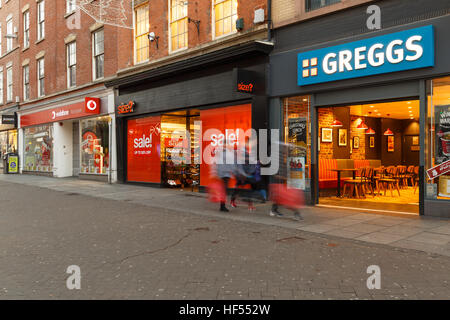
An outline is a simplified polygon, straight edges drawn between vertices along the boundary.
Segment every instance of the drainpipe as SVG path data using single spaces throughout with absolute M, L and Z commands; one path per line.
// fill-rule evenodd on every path
M 268 41 L 271 41 L 272 39 L 272 0 L 268 0 L 267 2 L 268 8 Z

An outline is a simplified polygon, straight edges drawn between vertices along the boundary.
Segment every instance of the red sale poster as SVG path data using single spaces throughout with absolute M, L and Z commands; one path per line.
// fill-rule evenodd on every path
M 144 182 L 149 182 L 160 183 L 161 178 L 160 145 L 161 121 L 160 116 L 154 116 L 137 119 L 128 120 L 127 139 L 127 181 Z
M 251 117 L 251 104 L 232 106 L 200 111 L 200 118 L 202 122 L 203 140 L 202 150 L 203 152 L 203 157 L 200 172 L 200 185 L 207 186 L 210 180 L 210 166 L 206 158 L 207 156 L 214 157 L 215 148 L 222 147 L 224 142 L 235 149 L 243 148 L 245 144 L 245 132 L 252 128 Z

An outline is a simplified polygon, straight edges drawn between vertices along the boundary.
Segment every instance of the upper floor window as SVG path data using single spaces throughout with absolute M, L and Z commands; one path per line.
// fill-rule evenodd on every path
M 25 11 L 23 14 L 23 27 L 24 33 L 23 38 L 24 44 L 24 48 L 28 48 L 30 43 L 30 15 L 29 11 Z
M 12 18 L 7 21 L 7 32 L 6 30 L 7 36 L 7 52 L 11 51 L 13 48 L 13 23 Z
M 149 41 L 148 37 L 149 29 L 149 9 L 148 4 L 135 8 L 135 19 L 136 23 L 135 30 L 135 45 L 136 63 L 140 63 L 149 59 Z
M 3 104 L 4 100 L 3 93 L 4 95 L 3 88 L 3 69 L 0 69 L 0 104 Z
M 340 2 L 342 0 L 306 0 L 306 11 L 310 11 L 314 10 Z
M 76 42 L 72 42 L 68 44 L 67 45 L 67 85 L 68 87 L 72 87 L 76 86 Z
M 13 70 L 12 66 L 11 66 L 7 68 L 7 102 L 9 102 L 13 101 Z
M 66 14 L 73 13 L 71 12 L 75 11 L 76 7 L 76 0 L 66 0 Z
M 93 52 L 94 80 L 97 79 L 102 78 L 104 75 L 104 30 L 102 29 L 93 33 Z
M 0 24 L 0 57 L 2 54 L 2 36 L 3 38 L 2 33 L 2 29 Z
M 238 0 L 214 0 L 214 20 L 215 24 L 214 25 L 215 31 L 214 33 L 215 37 L 219 37 L 225 35 L 236 32 L 236 27 Z
M 29 100 L 30 96 L 30 92 L 29 71 L 29 65 L 25 65 L 23 68 L 23 97 L 24 101 Z
M 170 0 L 170 50 L 175 51 L 187 47 L 188 43 L 188 8 L 187 1 L 174 0 Z
M 45 3 L 44 1 L 40 1 L 37 5 L 38 6 L 37 11 L 37 24 L 38 22 L 37 29 L 37 39 L 40 40 L 44 38 L 45 36 Z
M 37 64 L 38 86 L 38 96 L 40 97 L 45 95 L 45 84 L 44 80 L 45 80 L 44 58 L 40 58 L 42 59 L 37 60 Z

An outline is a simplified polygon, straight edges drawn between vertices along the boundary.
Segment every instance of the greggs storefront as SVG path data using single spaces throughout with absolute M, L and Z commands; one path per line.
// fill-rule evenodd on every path
M 228 48 L 227 62 L 221 60 L 225 57 L 222 52 L 211 53 L 189 61 L 191 69 L 184 69 L 188 66 L 186 61 L 121 78 L 111 81 L 110 85 L 118 89 L 119 94 L 116 98 L 116 105 L 118 161 L 118 179 L 123 182 L 140 183 L 161 187 L 184 188 L 190 190 L 196 190 L 207 185 L 210 178 L 210 161 L 214 156 L 217 149 L 226 145 L 236 149 L 243 148 L 250 129 L 267 128 L 268 118 L 267 98 L 265 94 L 265 78 L 267 54 L 272 47 L 256 42 L 234 48 Z M 177 76 L 163 75 L 165 70 L 179 69 Z M 241 49 L 247 54 L 238 54 Z
M 450 16 L 443 16 L 425 20 L 419 7 L 405 7 L 419 22 L 386 28 L 336 40 L 336 35 L 355 34 L 361 29 L 356 21 L 364 21 L 366 14 L 364 6 L 343 11 L 339 16 L 330 15 L 274 31 L 278 42 L 271 56 L 271 108 L 276 116 L 271 118 L 271 126 L 281 128 L 283 142 L 295 145 L 302 151 L 296 156 L 305 166 L 304 183 L 300 184 L 311 204 L 332 208 L 363 209 L 372 212 L 450 217 L 450 58 L 450 45 L 447 34 L 450 29 Z M 336 29 L 332 40 L 326 31 L 316 30 L 313 39 L 308 37 L 297 43 L 291 34 L 308 35 L 310 28 L 320 23 L 322 18 L 324 24 L 333 25 Z M 405 15 L 404 10 L 394 10 L 381 4 L 384 19 L 397 21 Z M 299 136 L 296 130 L 299 123 L 305 124 L 308 132 Z M 284 165 L 292 166 L 292 161 Z
M 19 152 L 21 173 L 62 177 L 76 176 L 82 178 L 103 181 L 113 181 L 111 169 L 111 156 L 112 122 L 114 114 L 108 114 L 108 96 L 103 97 L 86 97 L 81 100 L 66 104 L 38 110 L 34 109 L 19 112 L 19 138 L 21 142 Z

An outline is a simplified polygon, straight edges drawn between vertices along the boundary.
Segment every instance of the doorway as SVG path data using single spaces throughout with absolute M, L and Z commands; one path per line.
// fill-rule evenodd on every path
M 419 118 L 420 104 L 419 100 L 405 100 L 379 103 L 369 103 L 354 105 L 321 107 L 317 109 L 318 128 L 319 198 L 319 204 L 329 206 L 366 209 L 372 211 L 380 211 L 398 213 L 419 214 L 419 165 L 421 148 L 419 139 L 420 133 Z

